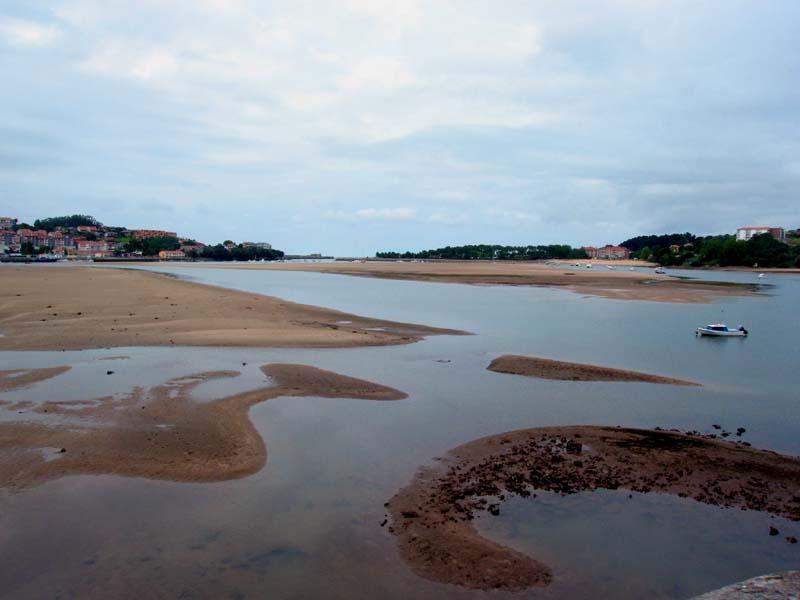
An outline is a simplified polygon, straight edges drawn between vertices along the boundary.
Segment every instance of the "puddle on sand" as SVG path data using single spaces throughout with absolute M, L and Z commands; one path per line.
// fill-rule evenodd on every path
M 553 571 L 554 580 L 549 588 L 536 592 L 532 597 L 585 599 L 612 598 L 621 600 L 660 599 L 685 599 L 748 577 L 779 570 L 796 569 L 800 563 L 800 544 L 791 544 L 786 537 L 800 537 L 800 523 L 758 512 L 726 509 L 668 495 L 632 493 L 626 490 L 599 490 L 564 496 L 549 492 L 537 492 L 536 498 L 513 497 L 501 504 L 498 517 L 483 513 L 475 522 L 477 529 L 492 540 L 525 553 L 547 564 Z M 779 535 L 770 536 L 770 526 L 779 530 Z

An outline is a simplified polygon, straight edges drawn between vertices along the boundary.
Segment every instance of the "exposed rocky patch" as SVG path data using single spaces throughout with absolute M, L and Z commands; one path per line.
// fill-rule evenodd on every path
M 761 511 L 800 521 L 800 459 L 749 447 L 742 442 L 733 442 L 671 431 L 585 426 L 520 430 L 479 439 L 455 448 L 434 466 L 422 469 L 411 483 L 389 501 L 393 532 L 398 536 L 401 554 L 417 574 L 431 580 L 479 589 L 520 590 L 552 581 L 551 569 L 536 559 L 482 537 L 470 522 L 483 511 L 496 515 L 502 510 L 502 501 L 510 495 L 535 498 L 537 490 L 568 494 L 601 489 L 624 489 L 644 493 L 667 493 L 717 506 Z

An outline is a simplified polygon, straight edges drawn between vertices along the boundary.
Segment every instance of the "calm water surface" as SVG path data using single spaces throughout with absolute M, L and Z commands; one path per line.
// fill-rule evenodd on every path
M 468 330 L 475 336 L 435 337 L 410 346 L 339 350 L 297 350 L 142 348 L 63 352 L 0 353 L 3 368 L 73 364 L 72 371 L 30 389 L 3 396 L 15 400 L 83 399 L 128 391 L 132 385 L 156 385 L 168 379 L 206 370 L 232 369 L 243 373 L 236 379 L 204 384 L 195 393 L 198 401 L 266 384 L 259 365 L 276 361 L 309 364 L 393 386 L 410 394 L 397 403 L 315 398 L 274 399 L 253 408 L 250 416 L 268 445 L 268 464 L 260 473 L 238 481 L 210 484 L 181 484 L 106 476 L 66 478 L 0 499 L 0 598 L 162 597 L 207 598 L 517 598 L 684 598 L 763 572 L 800 566 L 800 546 L 785 543 L 784 535 L 800 536 L 800 525 L 754 513 L 720 509 L 670 497 L 601 491 L 564 498 L 547 494 L 506 502 L 499 517 L 481 517 L 477 526 L 489 536 L 544 560 L 554 568 L 556 580 L 549 589 L 518 594 L 487 594 L 431 583 L 414 576 L 398 557 L 394 538 L 383 528 L 384 502 L 411 479 L 417 467 L 456 445 L 480 436 L 526 427 L 581 423 L 711 430 L 711 423 L 748 428 L 744 438 L 756 445 L 799 455 L 800 277 L 770 276 L 768 297 L 727 299 L 711 305 L 679 305 L 587 298 L 560 290 L 404 282 L 311 273 L 170 267 L 162 270 L 196 280 L 370 316 Z M 491 359 L 503 353 L 519 353 L 640 370 L 699 381 L 703 389 L 619 383 L 554 382 L 491 373 L 484 369 Z M 694 326 L 719 319 L 749 327 L 749 339 L 695 339 Z M 703 277 L 756 282 L 753 273 L 702 273 Z M 34 418 L 31 413 L 0 413 L 0 418 Z M 782 530 L 778 538 L 766 535 L 770 524 Z M 100 361 L 121 354 L 129 360 Z

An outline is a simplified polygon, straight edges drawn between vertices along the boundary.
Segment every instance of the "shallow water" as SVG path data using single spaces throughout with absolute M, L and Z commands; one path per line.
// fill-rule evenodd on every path
M 713 422 L 731 430 L 746 426 L 745 439 L 758 446 L 800 455 L 800 419 L 798 386 L 800 277 L 770 276 L 769 297 L 727 299 L 711 305 L 678 305 L 589 298 L 561 290 L 405 282 L 310 273 L 168 268 L 168 272 L 202 281 L 371 316 L 467 330 L 476 335 L 435 337 L 409 346 L 337 350 L 142 348 L 62 352 L 0 353 L 3 368 L 26 368 L 72 364 L 72 372 L 2 397 L 15 400 L 83 399 L 128 392 L 133 385 L 151 385 L 206 370 L 237 370 L 241 376 L 200 385 L 194 395 L 200 401 L 269 383 L 257 367 L 270 362 L 306 363 L 407 391 L 409 399 L 390 402 L 311 398 L 274 399 L 252 408 L 250 416 L 268 445 L 267 467 L 243 480 L 210 484 L 181 484 L 104 476 L 64 478 L 2 499 L 0 597 L 374 598 L 481 597 L 485 594 L 419 580 L 398 557 L 394 538 L 383 528 L 384 502 L 411 479 L 417 466 L 467 440 L 512 429 L 559 424 L 601 424 L 710 430 Z M 797 524 L 781 523 L 781 537 L 768 537 L 769 515 L 724 510 L 674 498 L 600 492 L 506 502 L 499 517 L 479 520 L 490 536 L 548 560 L 557 580 L 549 590 L 491 596 L 561 598 L 684 598 L 763 572 L 800 565 L 800 544 L 788 545 L 783 535 L 799 535 Z M 699 381 L 702 389 L 629 383 L 554 382 L 492 373 L 484 369 L 491 359 L 503 353 L 518 353 L 632 369 Z M 694 326 L 719 319 L 749 327 L 750 338 L 723 340 L 694 338 Z M 727 280 L 755 281 L 755 274 L 724 273 Z M 122 355 L 128 360 L 103 361 L 99 358 Z

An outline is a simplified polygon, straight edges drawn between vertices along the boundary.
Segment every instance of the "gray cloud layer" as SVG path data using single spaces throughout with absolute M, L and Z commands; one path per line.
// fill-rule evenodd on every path
M 207 0 L 138 3 L 62 0 L 61 2 L 0 2 L 0 59 L 4 92 L 0 97 L 0 212 L 27 218 L 86 211 L 106 222 L 174 229 L 205 240 L 265 239 L 294 252 L 319 250 L 347 254 L 455 243 L 605 243 L 642 233 L 691 230 L 697 233 L 727 232 L 742 224 L 800 226 L 800 58 L 796 41 L 800 12 L 797 2 L 619 0 L 595 3 L 509 2 L 505 3 L 360 0 L 303 3 Z

